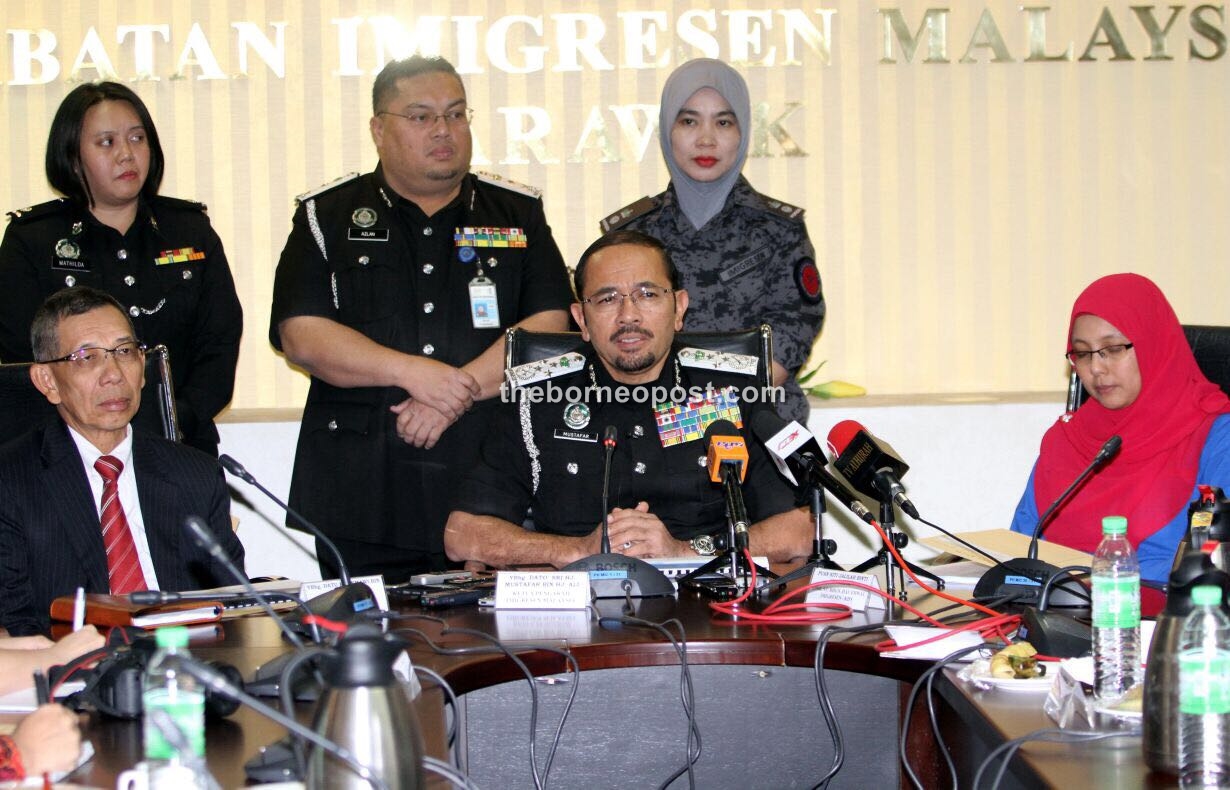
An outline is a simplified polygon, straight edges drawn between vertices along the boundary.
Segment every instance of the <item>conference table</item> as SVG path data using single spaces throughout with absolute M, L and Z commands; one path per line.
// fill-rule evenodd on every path
M 479 787 L 534 787 L 529 760 L 530 685 L 538 693 L 537 764 L 541 772 L 568 695 L 577 687 L 549 778 L 549 787 L 654 787 L 684 765 L 688 723 L 680 703 L 680 662 L 674 646 L 656 630 L 618 621 L 623 601 L 600 601 L 600 619 L 581 613 L 495 611 L 473 605 L 435 611 L 401 605 L 389 627 L 408 640 L 411 661 L 441 674 L 461 699 L 456 709 L 446 708 L 443 696 L 427 680 L 416 704 L 427 754 L 444 759 L 454 752 Z M 750 625 L 715 615 L 699 594 L 682 590 L 673 598 L 636 600 L 634 617 L 655 622 L 677 619 L 686 634 L 686 659 L 692 675 L 697 720 L 704 746 L 695 770 L 697 787 L 811 787 L 828 768 L 834 752 L 819 709 L 813 668 L 817 639 L 825 626 Z M 909 786 L 899 768 L 897 752 L 901 720 L 910 686 L 931 662 L 887 657 L 874 650 L 883 632 L 835 637 L 825 651 L 825 676 L 844 739 L 844 764 L 832 787 Z M 967 786 L 983 755 L 1006 739 L 1051 725 L 1041 709 L 1043 695 L 977 690 L 947 674 L 936 682 L 936 708 L 946 745 L 954 755 L 963 786 Z M 1173 779 L 1147 775 L 1136 738 L 1103 744 L 1048 744 L 1027 746 L 1010 768 L 1005 787 L 1174 787 Z M 228 719 L 207 725 L 207 761 L 223 788 L 244 786 L 243 764 L 286 731 L 245 708 Z M 221 640 L 191 646 L 194 656 L 235 665 L 244 675 L 289 649 L 270 619 L 257 616 L 224 621 Z M 113 788 L 116 775 L 141 759 L 140 723 L 105 720 L 95 715 L 86 727 L 97 755 L 71 778 L 77 783 Z M 916 706 L 906 742 L 911 764 L 927 788 L 951 785 L 928 723 L 925 704 Z M 884 621 L 885 610 L 870 610 L 832 624 L 839 627 Z M 490 637 L 499 638 L 536 678 L 531 684 L 507 654 L 492 649 Z M 910 587 L 911 602 L 927 610 L 945 603 Z M 564 657 L 548 648 L 565 651 L 578 662 L 581 674 L 573 678 Z M 310 703 L 296 710 L 300 722 L 311 723 Z M 448 728 L 455 728 L 457 744 L 450 746 Z

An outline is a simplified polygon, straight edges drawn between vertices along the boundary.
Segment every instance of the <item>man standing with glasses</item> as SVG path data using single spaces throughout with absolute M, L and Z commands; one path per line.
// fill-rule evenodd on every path
M 565 330 L 571 295 L 564 266 L 535 190 L 470 173 L 472 112 L 457 71 L 444 59 L 417 56 L 387 64 L 374 81 L 370 130 L 381 162 L 373 173 L 350 177 L 300 197 L 293 228 L 276 271 L 270 331 L 271 343 L 312 377 L 301 426 L 289 504 L 321 528 L 340 547 L 352 573 L 383 573 L 390 583 L 445 566 L 442 532 L 458 477 L 473 461 L 502 380 L 504 330 L 516 325 L 543 332 Z M 333 559 L 317 545 L 322 575 L 337 576 Z
M 212 587 L 233 583 L 225 568 L 184 537 L 181 526 L 188 516 L 204 517 L 231 560 L 242 568 L 244 552 L 229 523 L 230 500 L 218 463 L 203 452 L 130 427 L 144 384 L 144 350 L 127 315 L 113 296 L 79 285 L 51 295 L 36 312 L 30 334 L 36 362 L 30 368 L 31 381 L 56 408 L 60 419 L 42 425 L 0 448 L 0 625 L 16 636 L 48 631 L 50 601 L 82 587 L 89 593 L 123 594 L 148 588 L 175 591 Z
M 607 426 L 615 428 L 616 447 L 611 465 L 609 528 L 612 551 L 639 558 L 711 555 L 720 550 L 727 533 L 723 492 L 707 474 L 704 429 L 718 418 L 742 425 L 746 435 L 754 414 L 774 407 L 755 379 L 757 358 L 731 354 L 709 354 L 677 346 L 675 335 L 681 328 L 690 301 L 668 252 L 660 241 L 637 231 L 614 231 L 598 239 L 582 254 L 574 275 L 579 301 L 570 308 L 588 346 L 580 353 L 524 366 L 560 371 L 519 391 L 512 404 L 504 405 L 459 493 L 444 536 L 450 558 L 496 567 L 544 563 L 559 567 L 599 552 L 602 519 L 603 435 Z M 778 562 L 804 557 L 810 548 L 812 530 L 806 513 L 795 507 L 793 491 L 777 473 L 758 442 L 747 440 L 748 466 L 743 488 L 750 520 L 750 551 Z M 521 527 L 531 507 L 535 531 Z

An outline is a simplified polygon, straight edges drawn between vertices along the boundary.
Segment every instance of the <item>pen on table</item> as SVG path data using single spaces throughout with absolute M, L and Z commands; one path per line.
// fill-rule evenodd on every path
M 77 587 L 74 604 L 73 625 L 73 632 L 79 631 L 84 626 L 85 618 L 85 592 L 83 587 Z
M 48 679 L 45 673 L 40 669 L 33 670 L 33 678 L 36 695 L 37 704 L 40 706 L 47 704 L 51 701 L 51 697 Z M 52 786 L 49 772 L 43 772 L 43 786 L 44 790 L 49 790 Z

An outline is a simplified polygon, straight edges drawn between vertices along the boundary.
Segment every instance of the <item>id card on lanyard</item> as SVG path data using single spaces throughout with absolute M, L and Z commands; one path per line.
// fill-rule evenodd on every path
M 472 324 L 475 329 L 500 328 L 500 321 L 495 283 L 489 278 L 480 274 L 469 282 L 468 286 Z

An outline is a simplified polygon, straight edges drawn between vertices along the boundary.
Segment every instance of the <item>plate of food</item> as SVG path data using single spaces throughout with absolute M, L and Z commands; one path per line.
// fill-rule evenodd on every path
M 989 687 L 1011 691 L 1045 691 L 1050 688 L 1053 677 L 1047 674 L 1046 665 L 1038 662 L 1036 658 L 1037 651 L 1027 642 L 1019 642 L 1000 650 L 989 659 L 978 659 L 959 672 L 959 676 L 981 687 Z

